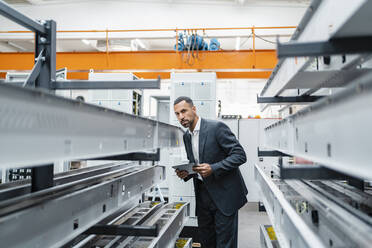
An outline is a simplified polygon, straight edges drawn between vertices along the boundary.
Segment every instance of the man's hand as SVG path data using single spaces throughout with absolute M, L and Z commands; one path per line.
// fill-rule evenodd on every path
M 202 164 L 197 165 L 199 166 L 195 166 L 193 167 L 193 171 L 194 171 L 198 173 L 204 178 L 210 176 L 212 173 L 213 172 L 211 167 L 210 164 L 204 163 Z
M 184 179 L 190 174 L 188 172 L 184 170 L 180 171 L 181 170 L 176 169 L 176 173 L 179 178 Z

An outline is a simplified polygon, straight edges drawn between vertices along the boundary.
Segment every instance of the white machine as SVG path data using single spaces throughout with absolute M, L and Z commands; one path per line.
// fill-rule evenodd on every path
M 170 124 L 180 126 L 173 110 L 173 102 L 180 96 L 187 96 L 192 99 L 199 115 L 203 118 L 212 119 L 216 119 L 216 73 L 171 73 L 171 85 L 170 110 Z M 190 216 L 195 216 L 195 197 L 192 179 L 186 183 L 178 178 L 175 174 L 173 169 L 169 169 L 167 173 L 169 172 L 167 179 L 169 187 L 169 196 L 170 201 L 181 201 L 190 202 Z M 172 155 L 172 164 L 188 163 L 184 148 L 179 148 L 180 152 Z
M 202 117 L 209 119 L 216 119 L 216 73 L 212 72 L 208 72 L 206 73 L 171 73 L 171 97 L 170 101 L 173 105 L 174 100 L 181 96 L 186 96 L 190 97 L 193 101 L 197 109 L 198 114 Z M 175 115 L 174 116 L 173 108 L 170 108 L 170 123 L 175 125 L 179 125 Z
M 88 90 L 88 97 L 87 101 L 98 105 L 117 110 L 123 112 L 138 115 L 142 115 L 143 101 L 142 97 L 143 95 L 143 90 L 134 89 L 132 90 L 126 90 L 117 89 L 113 90 Z M 130 73 L 101 73 L 89 72 L 89 80 L 102 80 L 115 81 L 132 80 L 136 80 L 137 78 L 134 74 Z

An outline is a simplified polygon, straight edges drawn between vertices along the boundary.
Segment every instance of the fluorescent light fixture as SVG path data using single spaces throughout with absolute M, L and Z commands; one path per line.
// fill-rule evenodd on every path
M 240 50 L 240 37 L 237 37 L 236 39 L 235 50 Z
M 144 43 L 140 40 L 139 39 L 135 39 L 136 43 L 143 49 L 147 48 L 146 47 Z
M 89 45 L 90 45 L 90 42 L 88 40 L 84 39 L 81 40 L 84 44 Z

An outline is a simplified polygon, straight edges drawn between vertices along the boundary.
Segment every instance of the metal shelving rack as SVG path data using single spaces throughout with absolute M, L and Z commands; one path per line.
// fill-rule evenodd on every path
M 272 177 L 268 176 L 268 172 L 256 165 L 255 175 L 262 192 L 262 198 L 277 235 L 280 247 L 367 247 L 372 241 L 367 233 L 372 232 L 372 221 L 370 217 L 372 204 L 372 195 L 366 190 L 364 180 L 372 180 L 372 172 L 370 168 L 372 161 L 370 156 L 372 135 L 368 130 L 372 120 L 372 98 L 371 43 L 372 31 L 369 20 L 372 9 L 372 2 L 363 0 L 351 1 L 313 0 L 290 42 L 284 44 L 278 43 L 278 52 L 279 62 L 257 100 L 261 105 L 263 111 L 271 105 L 280 105 L 288 107 L 302 105 L 301 110 L 265 128 L 265 151 L 258 150 L 259 156 L 278 156 L 278 165 L 273 165 Z M 312 161 L 312 165 L 302 165 L 291 164 L 287 157 L 297 157 Z
M 18 12 L 0 0 L 0 14 L 28 29 L 35 32 L 35 65 L 24 83 L 10 84 L 0 83 L 0 148 L 1 152 L 0 169 L 23 168 L 27 166 L 32 168 L 31 179 L 18 182 L 0 185 L 0 239 L 5 247 L 59 247 L 73 240 L 99 222 L 105 220 L 119 211 L 124 212 L 134 207 L 143 200 L 143 193 L 164 179 L 165 168 L 161 166 L 152 166 L 134 162 L 122 162 L 123 160 L 138 161 L 159 161 L 160 148 L 182 146 L 182 133 L 180 128 L 152 120 L 53 95 L 55 89 L 109 89 L 160 88 L 160 80 L 106 81 L 60 81 L 56 80 L 56 24 L 53 20 L 43 21 L 35 21 Z M 180 211 L 175 211 L 174 218 L 169 215 L 160 216 L 161 221 L 164 216 L 169 217 L 151 244 L 151 248 L 159 244 L 163 247 L 172 247 L 189 214 L 188 205 L 184 204 Z M 87 168 L 53 176 L 53 162 L 57 160 L 69 161 L 77 159 L 117 160 L 121 162 L 107 164 L 101 167 Z M 126 227 L 119 226 L 115 229 L 127 230 L 132 234 L 139 228 L 134 226 Z M 139 227 L 146 229 L 135 236 L 154 231 L 152 227 Z M 108 234 L 115 228 L 104 226 Z

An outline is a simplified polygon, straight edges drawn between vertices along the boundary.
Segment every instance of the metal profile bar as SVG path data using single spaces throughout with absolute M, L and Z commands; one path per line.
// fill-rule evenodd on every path
M 159 234 L 159 229 L 158 225 L 151 226 L 123 225 L 105 225 L 97 224 L 90 228 L 82 234 L 87 235 L 93 234 L 98 235 L 111 235 L 132 236 L 140 236 L 155 237 Z
M 283 180 L 289 179 L 306 180 L 325 180 L 323 179 L 332 180 L 344 180 L 348 177 L 347 176 L 343 174 L 338 172 L 321 166 L 313 165 L 296 165 L 292 166 L 280 166 L 280 178 Z
M 323 248 L 327 247 L 321 240 L 318 235 L 313 231 L 299 215 L 286 198 L 282 191 L 279 188 L 264 172 L 256 163 L 255 168 L 255 181 L 259 184 L 263 202 L 268 215 L 275 230 L 278 241 L 281 247 L 300 247 L 307 248 L 316 247 Z
M 165 225 L 161 227 L 159 234 L 151 243 L 147 248 L 166 247 L 173 247 L 178 237 L 181 232 L 183 227 L 186 223 L 190 214 L 190 207 L 189 203 L 181 203 L 176 202 L 165 205 L 164 209 L 172 210 L 175 212 L 174 214 Z M 175 209 L 176 204 L 181 204 L 183 205 Z M 163 216 L 158 216 L 161 218 Z M 157 218 L 157 223 L 159 220 Z M 148 222 L 151 223 L 152 221 Z
M 5 218 L 1 218 L 0 225 L 0 239 L 4 247 L 39 247 L 41 243 L 46 247 L 60 247 L 74 238 L 86 230 L 93 225 L 104 219 L 120 209 L 129 209 L 137 205 L 142 194 L 164 178 L 164 167 L 151 167 L 141 167 L 131 172 L 96 183 L 77 189 L 73 187 L 68 191 L 63 194 L 51 194 L 52 199 L 18 210 L 15 214 L 9 214 Z M 30 195 L 33 197 L 27 201 L 38 200 L 38 196 L 44 192 L 40 191 Z M 24 234 L 22 236 L 16 235 L 11 231 L 16 229 Z M 20 204 L 29 198 L 31 196 L 24 196 L 19 199 Z M 44 191 L 53 192 L 55 187 Z M 21 226 L 19 220 L 23 220 Z
M 52 163 L 57 160 L 91 159 L 108 156 L 152 150 L 164 147 L 177 147 L 182 145 L 182 137 L 183 133 L 179 127 L 163 124 L 153 120 L 124 113 L 60 97 L 41 91 L 4 84 L 0 84 L 0 111 L 1 115 L 0 124 L 0 149 L 2 153 L 0 160 L 0 167 L 12 168 L 16 167 L 33 166 Z
M 100 222 L 99 224 L 105 224 L 109 225 L 124 224 L 131 220 L 131 217 L 123 222 L 122 219 L 129 215 L 130 216 L 141 211 L 141 216 L 129 224 L 134 225 L 141 225 L 151 217 L 155 213 L 161 208 L 165 205 L 161 202 L 155 205 L 148 202 L 143 202 L 138 205 L 127 211 L 120 209 L 112 215 L 109 216 Z M 99 240 L 105 239 L 105 236 L 89 235 L 83 239 L 79 236 L 74 240 L 71 241 L 62 247 L 68 247 L 72 246 L 77 247 L 84 247 L 88 242 L 91 244 L 96 243 L 101 241 Z M 104 247 L 110 247 L 118 241 L 124 237 L 117 236 Z M 77 243 L 76 240 L 80 240 Z
M 372 52 L 372 48 L 370 44 L 372 44 L 372 37 L 368 36 L 366 37 L 349 37 L 333 39 L 323 42 L 290 42 L 282 44 L 278 42 L 277 48 L 278 58 L 297 57 L 303 57 L 308 56 L 312 57 L 319 56 L 331 55 L 342 54 L 349 54 L 370 53 Z
M 46 28 L 41 24 L 35 21 L 21 13 L 16 10 L 7 4 L 3 1 L 0 1 L 0 15 L 2 15 L 10 20 L 15 22 L 24 27 L 34 32 L 40 33 L 41 34 L 45 34 L 46 32 Z
M 119 163 L 111 163 L 98 166 L 90 167 L 83 168 L 61 173 L 56 174 L 54 178 L 54 186 L 60 185 L 83 179 L 101 174 L 112 171 L 122 169 L 129 166 L 129 162 L 125 163 L 121 162 Z M 0 184 L 0 202 L 12 198 L 30 193 L 31 189 L 30 185 L 31 179 L 26 180 L 18 181 L 7 183 Z
M 320 0 L 315 0 L 311 1 L 310 6 L 308 7 L 304 16 L 301 20 L 299 25 L 297 27 L 292 37 L 291 36 L 291 41 L 293 41 L 297 40 L 305 29 L 305 28 L 308 24 L 316 12 L 322 1 Z M 260 94 L 262 96 L 264 95 L 272 83 L 276 75 L 279 71 L 284 63 L 284 59 L 280 59 L 274 69 L 263 89 Z
M 36 59 L 35 58 L 36 62 L 31 72 L 26 79 L 22 86 L 25 87 L 35 87 L 35 81 L 36 79 L 39 75 L 41 70 L 41 66 L 44 61 L 45 61 L 45 57 L 43 58 L 44 49 L 43 48 Z
M 367 214 L 355 207 L 345 200 L 345 194 L 342 192 L 335 194 L 333 188 L 331 192 L 320 186 L 322 183 L 318 181 L 309 181 L 289 180 L 285 182 L 311 204 L 318 213 L 318 222 L 322 222 L 323 226 L 328 224 L 331 228 L 327 228 L 338 234 L 340 240 L 338 244 L 348 247 L 369 247 L 372 241 L 371 235 L 369 235 L 372 231 L 371 219 Z M 339 246 L 335 241 L 333 246 Z
M 347 88 L 335 94 L 320 100 L 303 109 L 291 116 L 265 128 L 265 147 L 283 152 L 288 154 L 306 159 L 351 176 L 363 179 L 372 179 L 372 173 L 370 169 L 371 162 L 370 149 L 370 142 L 372 139 L 372 134 L 369 130 L 372 116 L 372 110 L 370 107 L 372 104 L 372 74 L 370 73 L 360 78 Z
M 52 20 L 48 20 L 45 24 L 47 33 L 45 34 L 35 34 L 35 60 L 38 53 L 39 55 L 41 51 L 45 50 L 45 62 L 42 64 L 40 73 L 35 82 L 35 87 L 44 89 L 48 91 L 54 91 L 51 87 L 51 82 L 56 80 L 56 22 Z
M 275 97 L 258 97 L 257 95 L 257 103 L 269 103 L 273 104 L 274 103 L 278 104 L 295 103 L 297 104 L 302 103 L 307 103 L 314 102 L 320 99 L 325 96 L 287 96 L 283 97 L 279 96 Z
M 291 42 L 305 42 L 309 40 L 327 41 L 337 37 L 363 37 L 371 35 L 367 25 L 362 25 L 359 23 L 368 23 L 369 14 L 372 4 L 368 1 L 347 1 L 343 0 L 339 6 L 335 5 L 328 1 L 318 1 L 312 1 L 303 19 L 307 19 L 299 25 L 295 33 Z M 280 95 L 282 91 L 288 89 L 287 86 L 296 86 L 298 81 L 306 89 L 317 87 L 323 87 L 324 82 L 333 84 L 344 80 L 331 80 L 337 75 L 345 75 L 348 79 L 346 83 L 350 83 L 350 77 L 354 76 L 353 71 L 357 71 L 357 65 L 349 61 L 344 64 L 339 64 L 335 63 L 331 66 L 336 73 L 334 73 L 327 68 L 321 69 L 313 72 L 311 66 L 302 67 L 310 60 L 310 64 L 315 57 L 298 57 L 294 58 L 280 58 L 277 66 L 274 70 L 265 86 L 261 92 L 260 96 L 276 96 Z M 325 22 L 330 21 L 329 13 L 333 11 L 342 12 L 344 17 L 332 22 L 333 27 L 337 27 L 335 32 L 328 32 L 327 25 L 319 26 L 318 20 L 322 19 Z M 365 54 L 352 55 L 358 59 L 366 56 Z M 311 77 L 315 78 L 312 81 L 307 83 Z M 285 95 L 294 94 L 292 91 Z M 314 35 L 314 30 L 318 31 Z M 315 75 L 305 75 L 310 73 Z
M 156 153 L 151 153 L 139 152 L 126 154 L 110 156 L 105 157 L 95 158 L 95 160 L 117 160 L 117 161 L 121 160 L 140 161 L 160 161 L 160 149 L 158 148 Z
M 260 150 L 258 146 L 257 150 L 258 152 L 258 157 L 286 157 L 291 155 L 286 154 L 282 152 L 273 150 L 267 151 L 268 150 L 264 151 Z
M 120 81 L 104 81 L 82 80 L 78 80 L 56 81 L 52 82 L 52 89 L 58 90 L 69 89 L 160 89 L 160 83 L 161 81 L 159 77 L 157 80 L 142 80 Z

